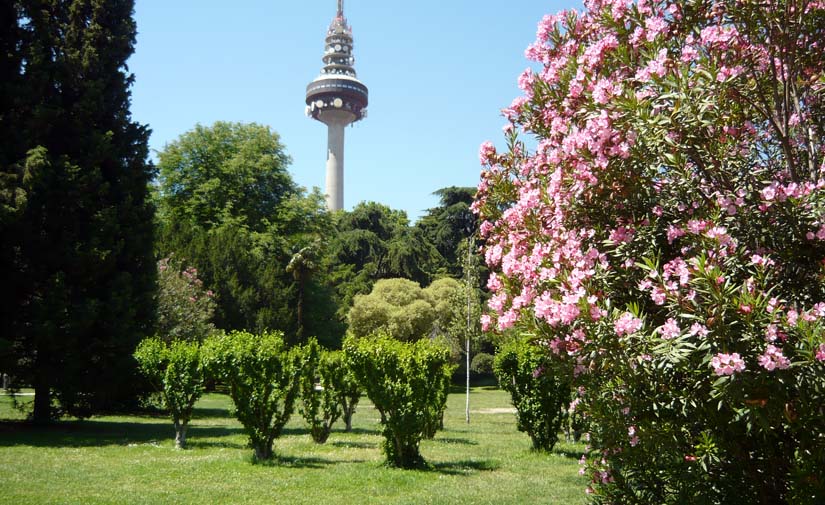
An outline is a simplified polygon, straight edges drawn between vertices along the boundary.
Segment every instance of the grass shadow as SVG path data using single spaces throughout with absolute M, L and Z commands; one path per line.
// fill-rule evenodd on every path
M 566 449 L 555 448 L 551 451 L 546 454 L 557 454 L 572 459 L 579 460 L 584 452 L 580 450 L 577 451 Z
M 215 418 L 234 419 L 234 416 L 231 415 L 229 410 L 225 409 L 215 408 L 201 408 L 195 407 L 193 413 L 193 419 L 204 418 Z
M 333 441 L 328 444 L 337 447 L 351 448 L 360 449 L 374 449 L 378 448 L 378 444 L 369 442 L 347 441 Z
M 203 449 L 223 448 L 228 449 L 247 449 L 249 444 L 220 441 L 207 441 L 195 439 L 187 437 L 187 448 L 192 449 L 198 448 Z
M 432 441 L 446 444 L 467 445 L 478 445 L 478 442 L 476 441 L 464 438 L 446 437 L 437 437 Z
M 494 471 L 498 469 L 499 465 L 491 461 L 483 460 L 460 460 L 456 461 L 432 463 L 427 470 L 448 475 L 469 475 L 483 471 Z
M 360 434 L 372 435 L 381 436 L 381 430 L 377 429 L 353 428 L 348 432 L 344 431 L 343 429 L 339 430 L 334 430 L 333 433 L 343 433 Z
M 0 447 L 5 447 L 22 445 L 37 447 L 99 447 L 113 445 L 124 445 L 166 441 L 174 439 L 174 429 L 170 420 L 141 423 L 102 421 L 91 419 L 80 421 L 62 421 L 46 426 L 35 426 L 26 422 L 0 422 Z M 209 426 L 199 427 L 193 424 L 189 430 L 189 436 L 204 438 L 229 436 L 242 433 L 242 429 L 219 426 Z
M 253 456 L 251 459 L 253 464 L 262 466 L 273 467 L 278 467 L 318 469 L 341 463 L 362 463 L 362 460 L 330 460 L 317 457 L 300 457 L 279 455 L 275 455 L 271 460 L 256 460 Z

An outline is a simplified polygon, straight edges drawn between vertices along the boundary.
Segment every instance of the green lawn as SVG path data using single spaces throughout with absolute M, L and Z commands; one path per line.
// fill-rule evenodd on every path
M 241 426 L 228 414 L 229 397 L 212 393 L 201 399 L 189 434 L 190 450 L 174 450 L 172 425 L 165 417 L 107 416 L 81 421 L 65 421 L 47 429 L 34 429 L 14 421 L 0 423 L 0 504 L 324 504 L 479 504 L 584 503 L 586 482 L 578 474 L 577 460 L 584 446 L 560 442 L 552 454 L 531 453 L 527 435 L 516 431 L 514 414 L 492 410 L 510 408 L 507 393 L 491 388 L 475 388 L 471 394 L 472 424 L 464 423 L 464 394 L 450 395 L 444 431 L 422 444 L 422 454 L 433 467 L 426 471 L 395 470 L 382 466 L 378 415 L 364 397 L 354 420 L 353 433 L 335 431 L 325 445 L 313 444 L 297 412 L 274 447 L 278 458 L 270 464 L 253 464 Z M 0 419 L 20 417 L 11 409 L 9 397 L 0 397 Z

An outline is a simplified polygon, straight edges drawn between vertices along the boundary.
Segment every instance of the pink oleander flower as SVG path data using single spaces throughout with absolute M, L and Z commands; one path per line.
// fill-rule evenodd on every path
M 631 425 L 628 429 L 628 435 L 630 438 L 630 446 L 634 446 L 638 445 L 639 441 L 639 437 L 636 433 L 636 427 Z
M 698 220 L 690 220 L 687 224 L 687 231 L 693 234 L 700 234 L 709 226 L 709 222 Z
M 795 310 L 792 309 L 787 311 L 787 324 L 790 326 L 796 326 L 798 319 L 799 313 Z
M 641 319 L 637 318 L 632 314 L 628 312 L 624 312 L 614 323 L 614 326 L 617 336 L 628 335 L 635 333 L 641 328 L 643 324 Z
M 492 320 L 491 316 L 487 314 L 483 314 L 480 319 L 482 329 L 483 333 L 489 331 L 492 325 Z
M 501 315 L 498 320 L 498 327 L 501 331 L 509 328 L 513 326 L 517 321 L 519 317 L 517 311 L 513 310 L 509 310 Z
M 689 336 L 698 336 L 702 338 L 706 337 L 710 333 L 706 326 L 698 322 L 691 325 L 689 332 Z
M 490 141 L 486 141 L 481 144 L 479 151 L 479 158 L 482 165 L 488 164 L 492 164 L 496 154 L 496 149 L 494 145 Z
M 764 368 L 769 371 L 773 371 L 775 369 L 787 369 L 790 365 L 790 360 L 783 355 L 781 349 L 780 349 L 773 345 L 769 344 L 766 349 L 766 350 L 758 359 L 758 363 Z
M 667 231 L 667 239 L 669 244 L 673 243 L 673 241 L 680 237 L 685 235 L 685 231 L 681 228 L 677 227 L 673 225 L 669 225 Z
M 825 361 L 825 343 L 821 344 L 820 345 L 815 356 L 816 360 L 821 361 Z
M 651 292 L 651 298 L 656 305 L 663 305 L 666 300 L 666 293 L 660 286 L 654 286 Z
M 628 228 L 624 226 L 620 226 L 614 230 L 610 233 L 609 238 L 612 242 L 623 243 L 631 241 L 635 232 L 632 228 Z
M 677 337 L 681 334 L 681 330 L 677 322 L 674 318 L 668 318 L 666 322 L 659 330 L 660 335 L 662 339 L 668 340 Z
M 729 354 L 723 353 L 719 353 L 711 359 L 711 364 L 716 374 L 720 376 L 727 375 L 732 375 L 736 372 L 742 372 L 746 367 L 744 362 L 738 352 Z
M 766 267 L 772 266 L 776 263 L 769 258 L 757 254 L 751 255 L 751 263 L 757 266 L 761 266 Z

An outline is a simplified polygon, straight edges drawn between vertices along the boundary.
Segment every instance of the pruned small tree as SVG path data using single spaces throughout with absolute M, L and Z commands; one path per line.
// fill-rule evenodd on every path
M 331 432 L 333 424 L 341 417 L 342 409 L 337 392 L 338 385 L 335 381 L 342 372 L 335 369 L 338 364 L 329 359 L 329 352 L 322 349 L 315 338 L 310 338 L 307 344 L 302 348 L 304 364 L 301 376 L 301 402 L 299 410 L 309 426 L 311 436 L 315 442 L 321 444 L 325 443 Z
M 571 394 L 570 377 L 558 372 L 559 368 L 554 366 L 550 359 L 542 349 L 533 343 L 518 340 L 507 343 L 497 354 L 494 361 L 494 371 L 502 388 L 510 393 L 513 404 L 517 411 L 518 429 L 527 433 L 531 439 L 534 450 L 551 451 L 558 440 L 558 435 L 566 416 L 563 409 L 567 408 L 570 402 Z
M 361 396 L 362 390 L 355 376 L 344 358 L 344 354 L 340 351 L 328 351 L 324 354 L 325 358 L 325 373 L 329 382 L 334 385 L 334 393 L 338 403 L 341 407 L 342 414 L 342 419 L 345 424 L 345 431 L 349 433 L 352 429 L 352 419 Z
M 164 342 L 158 338 L 148 338 L 141 342 L 135 352 L 134 356 L 142 372 L 162 394 L 164 407 L 169 410 L 175 429 L 175 444 L 177 448 L 185 448 L 188 425 L 192 417 L 195 402 L 203 395 L 206 376 L 200 345 L 196 342 L 180 341 Z
M 452 373 L 449 350 L 428 340 L 405 343 L 388 336 L 375 336 L 361 339 L 349 338 L 344 343 L 345 356 L 355 375 L 380 414 L 385 439 L 382 447 L 387 458 L 387 465 L 403 468 L 416 468 L 425 464 L 419 450 L 420 442 L 438 421 L 443 410 L 444 388 L 441 378 Z
M 433 399 L 430 405 L 430 413 L 425 431 L 425 437 L 431 439 L 435 437 L 437 431 L 444 428 L 444 417 L 447 406 L 447 401 L 451 385 L 452 375 L 457 365 L 450 364 L 434 371 L 430 377 Z
M 249 436 L 256 460 L 270 460 L 273 455 L 272 444 L 281 434 L 294 409 L 294 405 L 299 393 L 301 373 L 306 358 L 300 349 L 288 350 L 281 332 L 270 332 L 257 335 L 243 331 L 234 331 L 229 334 L 208 339 L 204 345 L 208 367 L 216 377 L 227 385 L 235 408 L 235 414 Z

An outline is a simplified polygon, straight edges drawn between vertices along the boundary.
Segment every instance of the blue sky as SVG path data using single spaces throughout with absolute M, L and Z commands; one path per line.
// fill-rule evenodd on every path
M 543 15 L 571 6 L 569 1 L 510 0 L 455 0 L 404 2 L 385 0 L 345 0 L 345 14 L 354 32 L 357 77 L 370 88 L 369 117 L 346 129 L 345 166 L 345 209 L 367 199 L 407 211 L 412 222 L 438 202 L 431 192 L 446 186 L 476 186 L 479 176 L 478 145 L 486 139 L 502 145 L 500 110 L 520 94 L 515 81 L 528 64 L 523 51 L 535 38 L 536 25 Z M 324 187 L 327 127 L 304 116 L 304 87 L 319 74 L 326 30 L 336 11 L 336 0 L 275 1 L 241 0 L 231 2 L 212 0 L 136 0 L 135 15 L 139 32 L 136 50 L 128 65 L 136 77 L 132 100 L 133 119 L 152 127 L 151 149 L 159 150 L 198 123 L 208 125 L 219 120 L 264 123 L 279 133 L 293 162 L 289 170 L 299 185 Z

